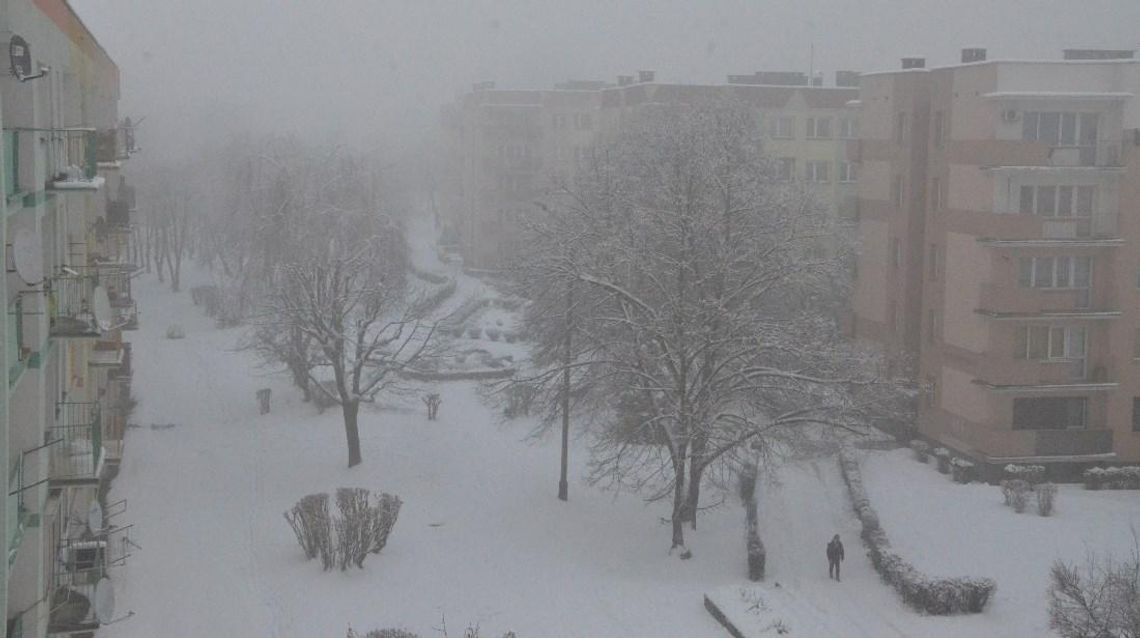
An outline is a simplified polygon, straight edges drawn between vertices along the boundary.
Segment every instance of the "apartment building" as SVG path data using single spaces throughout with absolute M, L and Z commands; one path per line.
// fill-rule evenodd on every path
M 0 227 L 6 270 L 0 289 L 8 307 L 2 318 L 5 337 L 0 379 L 0 476 L 5 485 L 6 505 L 1 512 L 7 560 L 0 561 L 0 603 L 5 613 L 7 636 L 91 635 L 100 624 L 117 617 L 109 577 L 131 551 L 124 503 L 107 503 L 105 486 L 120 462 L 125 422 L 130 405 L 130 347 L 121 334 L 137 325 L 137 313 L 131 296 L 133 188 L 127 183 L 123 164 L 133 148 L 133 130 L 118 119 L 119 70 L 65 0 L 0 0 L 0 34 L 10 53 L 10 70 L 0 78 L 0 120 L 3 130 L 3 153 L 0 157 Z
M 858 74 L 837 73 L 837 86 L 825 87 L 809 83 L 807 74 L 791 72 L 761 72 L 745 76 L 730 76 L 728 85 L 697 85 L 658 83 L 652 71 L 640 71 L 637 76 L 619 76 L 615 85 L 602 82 L 569 82 L 548 90 L 499 90 L 489 83 L 481 84 L 444 110 L 443 120 L 446 144 L 446 166 L 443 188 L 445 222 L 456 236 L 467 267 L 496 268 L 509 253 L 520 221 L 545 191 L 574 174 L 602 135 L 615 132 L 637 112 L 652 105 L 734 98 L 754 106 L 758 113 L 757 124 L 769 137 L 769 151 L 779 162 L 784 178 L 809 183 L 823 202 L 845 217 L 854 218 L 856 166 L 847 155 L 847 143 L 857 137 L 857 116 L 851 105 L 859 91 L 851 85 Z
M 1045 463 L 1063 472 L 1098 462 L 1140 462 L 1140 220 L 1140 64 L 1129 52 L 1067 51 L 1060 60 L 987 60 L 984 49 L 965 49 L 959 65 L 927 69 L 922 58 L 905 58 L 900 70 L 862 75 L 859 101 L 860 139 L 851 152 L 859 167 L 858 203 L 861 244 L 853 309 L 855 337 L 882 344 L 923 388 L 918 407 L 919 434 L 978 461 L 991 472 L 1010 462 Z

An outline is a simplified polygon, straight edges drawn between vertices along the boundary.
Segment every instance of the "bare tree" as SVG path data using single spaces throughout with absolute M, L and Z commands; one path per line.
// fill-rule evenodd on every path
M 361 462 L 358 422 L 360 403 L 372 401 L 378 393 L 398 387 L 398 372 L 420 358 L 432 343 L 436 325 L 427 322 L 418 303 L 409 296 L 406 283 L 407 259 L 401 226 L 379 210 L 379 192 L 365 166 L 355 158 L 324 158 L 323 167 L 304 184 L 295 184 L 292 196 L 298 213 L 287 242 L 288 251 L 275 256 L 269 284 L 261 293 L 255 324 L 258 329 L 299 336 L 311 344 L 309 387 L 342 406 L 350 468 Z M 317 376 L 323 373 L 331 374 L 334 396 Z
M 1109 556 L 1098 557 L 1090 553 L 1083 568 L 1057 560 L 1050 571 L 1049 603 L 1048 610 L 1051 627 L 1065 638 L 1140 638 L 1140 544 L 1135 541 L 1135 531 L 1132 554 L 1126 560 L 1116 560 Z
M 877 378 L 874 358 L 844 342 L 836 321 L 846 293 L 845 241 L 830 212 L 817 205 L 809 191 L 776 181 L 773 163 L 765 154 L 753 111 L 736 103 L 665 106 L 631 120 L 621 133 L 595 150 L 593 160 L 571 188 L 550 200 L 542 223 L 558 230 L 531 233 L 527 240 L 553 256 L 538 285 L 554 291 L 572 290 L 584 300 L 574 303 L 574 358 L 539 357 L 549 371 L 588 370 L 591 409 L 611 412 L 623 405 L 637 407 L 605 422 L 592 461 L 592 478 L 609 484 L 650 490 L 649 498 L 672 498 L 672 546 L 686 556 L 682 523 L 695 521 L 705 473 L 761 459 L 799 435 L 849 427 L 895 388 Z M 540 354 L 556 351 L 559 339 L 540 339 Z

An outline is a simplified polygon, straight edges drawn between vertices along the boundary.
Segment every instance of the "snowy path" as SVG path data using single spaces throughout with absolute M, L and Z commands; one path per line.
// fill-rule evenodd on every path
M 859 534 L 859 524 L 852 513 L 834 456 L 789 464 L 779 471 L 779 485 L 767 484 L 758 498 L 761 531 L 768 553 L 766 581 L 791 591 L 804 608 L 814 611 L 813 622 L 827 627 L 831 636 L 881 638 L 917 635 L 899 628 L 893 621 L 894 617 L 908 615 L 893 593 L 883 585 L 866 557 Z M 831 536 L 839 533 L 845 545 L 846 560 L 842 564 L 842 583 L 828 578 L 825 547 Z

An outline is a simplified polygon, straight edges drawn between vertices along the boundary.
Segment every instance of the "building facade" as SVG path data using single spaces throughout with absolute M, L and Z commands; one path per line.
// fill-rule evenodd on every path
M 641 110 L 654 105 L 724 99 L 740 100 L 757 108 L 757 126 L 769 136 L 768 148 L 786 179 L 811 183 L 822 202 L 844 217 L 854 217 L 856 164 L 848 159 L 847 144 L 858 136 L 856 114 L 849 104 L 858 97 L 858 89 L 850 86 L 811 86 L 803 73 L 759 73 L 749 76 L 729 76 L 729 85 L 694 85 L 657 83 L 653 72 L 643 71 L 636 76 L 620 76 L 615 85 L 598 82 L 569 82 L 548 90 L 499 90 L 489 83 L 480 84 L 444 110 L 445 166 L 443 182 L 443 221 L 458 244 L 466 267 L 497 268 L 511 251 L 520 221 L 548 189 L 572 176 L 577 168 L 588 161 L 590 151 L 602 136 L 620 131 L 623 123 Z M 843 72 L 838 77 L 850 85 L 852 74 Z
M 65 0 L 1 0 L 0 37 L 11 53 L 11 68 L 0 80 L 0 122 L 3 128 L 0 214 L 6 272 L 1 289 L 8 308 L 3 316 L 5 365 L 0 366 L 0 477 L 5 483 L 6 505 L 2 512 L 7 560 L 0 563 L 0 605 L 4 606 L 8 636 L 87 635 L 115 615 L 109 577 L 130 552 L 129 526 L 125 521 L 125 503 L 107 503 L 106 486 L 121 459 L 123 434 L 130 405 L 130 346 L 121 335 L 138 324 L 131 292 L 134 189 L 127 184 L 123 164 L 133 148 L 133 130 L 118 120 L 119 70 Z
M 853 306 L 855 336 L 883 345 L 923 390 L 918 407 L 920 434 L 995 469 L 1013 461 L 1075 466 L 1093 462 L 1140 462 L 1140 222 L 1135 214 L 1140 205 L 1140 64 L 1127 52 L 1090 56 L 1087 52 L 1065 52 L 1068 59 L 1049 61 L 988 61 L 984 50 L 966 49 L 960 65 L 926 70 L 921 59 L 904 58 L 902 70 L 862 75 L 859 102 L 861 140 L 851 151 L 859 166 L 858 203 L 861 244 Z

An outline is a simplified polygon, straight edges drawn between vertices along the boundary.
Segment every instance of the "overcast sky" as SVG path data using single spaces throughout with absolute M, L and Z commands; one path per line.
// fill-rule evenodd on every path
M 641 69 L 656 69 L 660 81 L 723 82 L 725 74 L 769 70 L 807 70 L 812 59 L 831 84 L 835 69 L 878 70 L 897 67 L 901 55 L 925 55 L 930 66 L 956 62 L 960 47 L 988 47 L 991 58 L 1059 57 L 1062 47 L 1140 48 L 1140 0 L 463 0 L 70 0 L 74 7 L 122 69 L 122 115 L 147 116 L 140 139 L 149 152 L 166 154 L 196 148 L 199 141 L 243 130 L 274 131 L 400 148 L 418 143 L 432 133 L 440 106 L 480 80 L 496 80 L 498 87 L 544 87 L 565 79 L 609 79 Z

